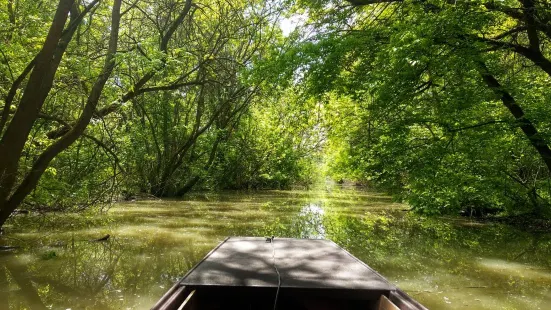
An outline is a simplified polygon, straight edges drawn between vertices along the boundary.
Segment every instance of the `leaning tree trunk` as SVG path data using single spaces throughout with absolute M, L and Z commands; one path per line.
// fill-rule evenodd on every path
M 526 118 L 523 110 L 510 93 L 503 89 L 502 85 L 499 82 L 490 72 L 484 63 L 480 62 L 479 65 L 480 70 L 479 71 L 486 85 L 499 97 L 503 104 L 509 111 L 518 123 L 520 128 L 535 150 L 536 150 L 547 167 L 548 174 L 551 176 L 551 149 L 545 140 L 540 135 L 536 127 L 530 120 Z
M 58 45 L 63 35 L 63 31 L 68 17 L 69 12 L 73 4 L 73 0 L 60 0 L 52 23 L 43 46 L 40 52 L 34 60 L 34 66 L 16 111 L 11 121 L 5 131 L 0 141 L 0 220 L 4 217 L 6 212 L 5 207 L 9 196 L 17 179 L 19 160 L 31 129 L 38 116 L 44 102 L 48 94 L 52 87 L 55 74 L 59 65 L 60 59 L 55 57 Z M 4 222 L 0 221 L 0 226 Z
M 12 187 L 15 182 L 15 176 L 8 189 L 4 188 L 2 190 L 6 191 L 5 197 L 1 197 L 0 204 L 0 227 L 3 225 L 10 215 L 24 199 L 35 187 L 52 160 L 60 153 L 65 150 L 75 142 L 78 138 L 82 136 L 92 117 L 99 101 L 102 92 L 107 81 L 115 67 L 115 56 L 118 44 L 118 37 L 120 22 L 120 16 L 121 0 L 114 0 L 112 11 L 112 20 L 108 51 L 105 60 L 104 66 L 102 71 L 96 80 L 89 95 L 85 106 L 82 113 L 77 121 L 71 129 L 63 136 L 44 151 L 33 164 L 31 170 L 15 190 L 11 196 L 9 196 Z M 4 137 L 8 134 L 8 131 L 15 121 L 15 116 L 8 128 Z M 53 82 L 53 75 L 49 84 L 50 89 Z M 35 111 L 37 117 L 41 106 Z M 14 173 L 18 173 L 16 164 Z M 5 170 L 13 169 L 13 167 L 7 167 Z M 23 98 L 20 104 L 20 109 L 23 102 Z M 60 60 L 59 58 L 56 63 L 59 64 Z M 38 68 L 38 61 L 35 70 Z M 2 181 L 1 186 L 5 185 Z M 29 80 L 32 80 L 33 74 Z M 16 114 L 20 112 L 19 108 Z M 26 135 L 23 140 L 26 141 Z M 0 148 L 0 157 L 2 153 Z M 18 153 L 17 161 L 20 155 Z M 65 0 L 61 0 L 61 4 Z

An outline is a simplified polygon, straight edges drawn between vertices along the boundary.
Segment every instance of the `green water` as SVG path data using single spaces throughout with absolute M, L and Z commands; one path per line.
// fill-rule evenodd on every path
M 279 191 L 244 193 L 196 194 L 185 200 L 144 201 L 118 204 L 102 215 L 78 215 L 16 216 L 7 227 L 8 235 L 0 238 L 0 245 L 9 244 L 23 246 L 14 253 L 0 253 L 0 309 L 149 309 L 162 294 L 213 247 L 228 236 L 274 236 L 331 239 L 371 266 L 431 309 L 551 309 L 551 234 L 523 232 L 505 225 L 476 223 L 465 219 L 449 218 L 428 219 L 404 212 L 405 205 L 396 204 L 384 195 L 356 190 L 338 189 L 311 191 Z M 112 235 L 108 242 L 89 242 L 106 234 Z

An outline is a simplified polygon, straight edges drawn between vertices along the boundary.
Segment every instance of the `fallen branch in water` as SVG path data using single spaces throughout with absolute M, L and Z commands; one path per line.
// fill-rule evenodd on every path
M 19 246 L 0 246 L 0 251 L 10 251 L 20 248 Z
M 108 234 L 98 239 L 89 240 L 92 242 L 96 242 L 107 241 L 110 237 L 110 235 Z

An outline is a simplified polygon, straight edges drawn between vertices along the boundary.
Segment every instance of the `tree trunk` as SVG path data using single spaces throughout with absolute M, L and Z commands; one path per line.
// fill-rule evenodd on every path
M 112 20 L 108 51 L 105 61 L 104 67 L 101 73 L 98 77 L 88 97 L 87 102 L 81 115 L 72 129 L 61 138 L 46 149 L 38 158 L 34 163 L 31 170 L 8 200 L 9 189 L 6 198 L 0 199 L 0 227 L 3 225 L 9 216 L 32 190 L 35 188 L 42 175 L 49 165 L 52 159 L 73 144 L 84 132 L 93 115 L 100 98 L 103 89 L 115 66 L 115 58 L 118 42 L 118 36 L 120 21 L 120 14 L 121 0 L 114 0 L 112 12 Z M 19 160 L 19 153 L 16 159 Z M 23 140 L 26 141 L 26 135 Z M 13 122 L 15 121 L 15 116 Z
M 176 195 L 179 196 L 183 196 L 193 189 L 194 186 L 202 180 L 201 176 L 194 176 L 193 178 L 189 180 L 186 184 L 177 191 Z M 218 137 L 215 141 L 213 145 L 207 162 L 203 169 L 206 172 L 208 172 L 212 166 L 216 157 L 218 147 L 222 139 Z
M 551 174 L 551 150 L 547 143 L 539 134 L 534 124 L 529 120 L 525 118 L 524 112 L 510 93 L 503 89 L 501 85 L 495 77 L 490 72 L 484 63 L 480 62 L 479 65 L 480 69 L 479 71 L 486 85 L 497 95 L 519 124 L 519 126 L 534 148 L 539 154 L 541 158 L 547 167 L 549 176 Z
M 4 226 L 3 225 L 7 220 L 13 211 L 13 210 L 7 208 L 7 201 L 3 200 L 5 201 L 0 201 L 0 227 Z
M 54 18 L 43 46 L 36 58 L 36 62 L 20 102 L 11 122 L 10 123 L 0 141 L 0 206 L 2 206 L 11 192 L 17 176 L 19 160 L 26 141 L 32 127 L 53 84 L 53 80 L 60 60 L 54 57 L 59 42 L 63 34 L 64 27 L 74 0 L 60 0 Z

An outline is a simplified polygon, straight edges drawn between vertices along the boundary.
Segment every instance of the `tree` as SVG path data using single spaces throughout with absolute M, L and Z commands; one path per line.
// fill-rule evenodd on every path
M 317 1 L 306 1 L 299 5 L 309 6 L 310 23 L 323 30 L 304 39 L 279 60 L 293 70 L 303 72 L 300 80 L 315 95 L 334 93 L 332 104 L 353 99 L 355 111 L 362 120 L 358 125 L 349 122 L 341 125 L 347 141 L 337 149 L 346 152 L 337 157 L 350 159 L 339 162 L 353 167 L 357 177 L 370 180 L 398 193 L 415 207 L 428 212 L 451 212 L 473 205 L 477 206 L 507 207 L 511 212 L 532 211 L 541 215 L 549 210 L 549 190 L 546 185 L 549 178 L 549 123 L 545 119 L 550 113 L 543 90 L 548 86 L 545 49 L 548 7 L 545 3 L 505 2 L 498 7 L 492 2 L 478 1 L 462 3 L 442 1 L 350 1 L 359 6 L 348 6 L 336 1 L 329 5 L 322 5 Z M 512 17 L 513 12 L 521 12 L 523 16 Z
M 26 67 L 18 78 L 13 82 L 4 104 L 0 132 L 7 125 L 0 141 L 0 227 L 10 215 L 37 184 L 40 178 L 54 157 L 67 148 L 81 136 L 92 117 L 106 83 L 115 67 L 115 56 L 117 49 L 119 31 L 121 0 L 115 0 L 112 8 L 109 43 L 103 66 L 88 94 L 87 100 L 80 116 L 71 129 L 44 150 L 34 162 L 31 169 L 18 181 L 18 173 L 19 161 L 29 137 L 33 125 L 40 116 L 40 111 L 47 97 L 53 86 L 55 76 L 66 50 L 83 18 L 99 1 L 94 1 L 83 9 L 71 0 L 60 0 L 48 33 L 41 49 L 37 55 Z M 9 115 L 16 92 L 27 75 L 30 75 L 23 90 L 15 111 L 8 124 Z M 71 17 L 69 24 L 65 27 L 69 13 Z
M 110 179 L 113 184 L 108 191 L 112 192 L 121 173 L 131 180 L 124 185 L 132 191 L 134 176 L 138 176 L 141 189 L 155 195 L 162 196 L 183 194 L 201 180 L 212 165 L 220 144 L 229 134 L 256 94 L 260 80 L 255 82 L 246 77 L 253 60 L 261 57 L 266 46 L 276 38 L 274 28 L 279 10 L 278 4 L 266 5 L 261 1 L 246 1 L 231 3 L 214 0 L 197 1 L 187 0 L 112 2 L 103 1 L 65 0 L 40 2 L 7 0 L 0 3 L 6 11 L 0 9 L 0 40 L 5 43 L 1 48 L 0 89 L 3 99 L 0 105 L 0 227 L 21 203 L 42 208 L 42 204 L 59 203 L 60 199 L 47 197 L 59 195 L 47 192 L 52 187 L 75 191 L 74 187 L 83 183 L 89 193 L 101 196 L 106 190 L 100 188 Z M 104 198 L 94 197 L 86 205 Z M 66 195 L 74 199 L 74 192 Z M 43 27 L 47 21 L 50 29 Z
M 178 51 L 178 55 L 173 55 L 171 61 L 179 62 L 179 70 L 196 72 L 195 84 L 177 92 L 164 91 L 143 96 L 133 104 L 132 118 L 141 119 L 128 125 L 132 142 L 132 153 L 128 156 L 133 159 L 138 175 L 137 179 L 140 190 L 156 196 L 182 196 L 204 178 L 213 164 L 219 146 L 233 131 L 239 118 L 247 109 L 257 92 L 260 81 L 246 81 L 245 72 L 255 57 L 260 57 L 268 45 L 275 38 L 272 18 L 278 8 L 258 2 L 231 4 L 218 2 L 204 8 L 194 14 L 192 21 L 195 31 L 189 31 L 178 36 L 174 41 Z

